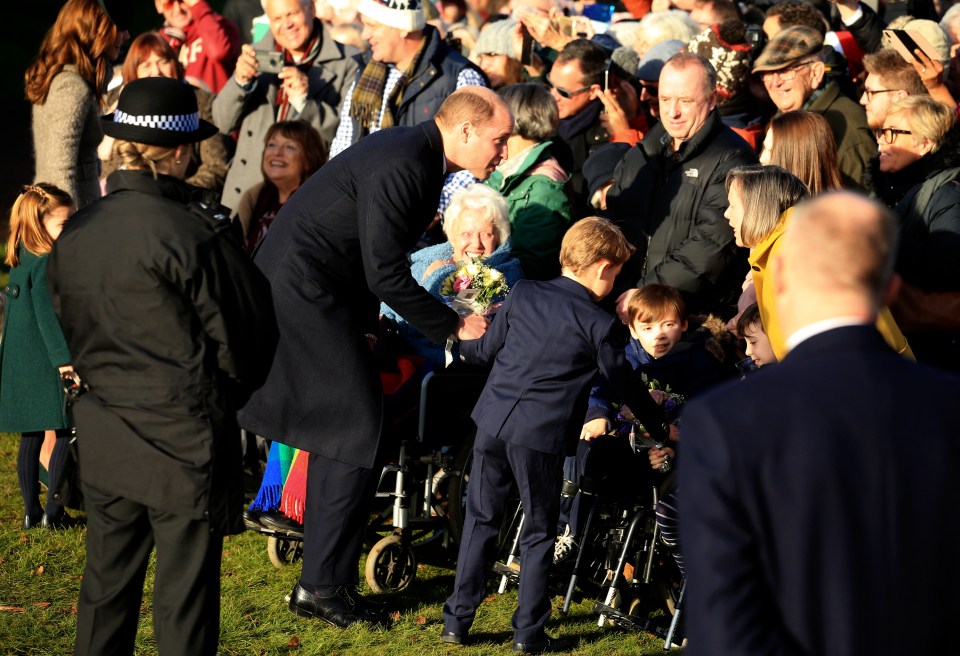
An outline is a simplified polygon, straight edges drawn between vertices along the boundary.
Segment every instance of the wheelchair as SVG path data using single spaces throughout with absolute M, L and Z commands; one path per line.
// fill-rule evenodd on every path
M 459 543 L 465 511 L 466 489 L 475 431 L 470 415 L 486 381 L 487 371 L 457 364 L 448 368 L 428 372 L 419 386 L 419 397 L 413 410 L 393 419 L 382 437 L 388 457 L 382 468 L 375 492 L 376 499 L 364 544 L 372 544 L 366 559 L 365 580 L 374 593 L 405 590 L 416 579 L 417 565 L 416 549 L 434 544 L 447 548 Z M 248 525 L 248 529 L 267 536 L 267 555 L 274 566 L 281 568 L 300 562 L 302 556 L 303 530 L 275 530 L 261 526 Z
M 680 621 L 684 581 L 673 555 L 673 547 L 663 541 L 656 520 L 656 507 L 659 500 L 674 485 L 675 475 L 650 471 L 645 450 L 653 444 L 638 442 L 638 450 L 632 449 L 624 435 L 602 437 L 592 445 L 600 451 L 601 467 L 591 467 L 588 459 L 577 484 L 564 481 L 563 496 L 578 494 L 588 507 L 586 520 L 579 531 L 579 546 L 572 568 L 567 563 L 555 564 L 551 572 L 550 588 L 564 599 L 562 614 L 567 615 L 572 602 L 594 597 L 593 611 L 598 615 L 598 627 L 613 625 L 625 630 L 651 633 L 665 639 L 665 649 L 683 642 Z M 518 562 L 522 568 L 522 554 L 518 553 L 519 537 L 523 522 L 523 510 L 518 508 L 510 523 L 501 546 L 500 558 L 492 570 L 500 577 L 498 592 L 503 593 L 510 584 L 518 580 Z

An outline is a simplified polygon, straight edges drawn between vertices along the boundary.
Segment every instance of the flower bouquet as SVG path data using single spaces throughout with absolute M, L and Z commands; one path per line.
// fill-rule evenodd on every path
M 641 378 L 649 393 L 656 403 L 664 408 L 666 418 L 669 423 L 676 423 L 680 409 L 685 400 L 682 395 L 672 392 L 668 384 L 665 389 L 661 389 L 661 383 L 656 379 L 651 379 L 644 373 Z M 663 448 L 663 442 L 651 439 L 645 435 L 647 431 L 643 425 L 633 414 L 627 406 L 621 406 L 618 413 L 617 419 L 629 427 L 629 436 L 630 444 L 634 451 L 640 448 Z M 661 471 L 666 472 L 672 467 L 666 458 L 661 466 Z
M 470 261 L 459 263 L 457 270 L 449 275 L 441 284 L 440 292 L 448 304 L 460 314 L 491 314 L 510 290 L 501 272 L 483 263 L 479 256 Z

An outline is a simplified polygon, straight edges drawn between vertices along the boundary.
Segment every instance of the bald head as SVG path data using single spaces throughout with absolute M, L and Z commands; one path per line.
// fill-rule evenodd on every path
M 785 300 L 796 305 L 817 306 L 781 308 L 785 312 L 807 316 L 818 311 L 827 312 L 833 316 L 874 315 L 885 302 L 895 254 L 897 229 L 894 217 L 886 208 L 860 195 L 847 192 L 838 192 L 824 195 L 798 205 L 785 236 L 780 255 L 781 275 L 788 294 Z

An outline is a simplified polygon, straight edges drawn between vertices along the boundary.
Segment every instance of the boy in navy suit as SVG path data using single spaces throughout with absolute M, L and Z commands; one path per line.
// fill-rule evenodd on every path
M 593 217 L 578 221 L 564 236 L 560 256 L 562 276 L 547 282 L 522 280 L 515 286 L 482 339 L 460 343 L 460 351 L 466 361 L 479 364 L 493 363 L 491 374 L 472 415 L 478 427 L 454 589 L 444 606 L 444 642 L 462 644 L 484 595 L 487 566 L 495 553 L 504 505 L 515 479 L 525 514 L 521 540 L 523 562 L 520 574 L 518 607 L 512 619 L 515 651 L 530 653 L 552 651 L 563 647 L 543 632 L 551 611 L 547 582 L 558 518 L 563 457 L 578 440 L 592 382 L 599 369 L 656 439 L 666 439 L 667 430 L 661 410 L 643 388 L 630 384 L 631 370 L 624 357 L 625 327 L 595 304 L 611 291 L 617 273 L 635 250 L 616 226 L 604 219 Z

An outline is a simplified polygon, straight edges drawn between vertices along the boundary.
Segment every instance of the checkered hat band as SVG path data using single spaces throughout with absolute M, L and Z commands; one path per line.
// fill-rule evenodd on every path
M 197 132 L 200 126 L 198 112 L 180 115 L 134 115 L 126 113 L 118 109 L 113 116 L 116 123 L 157 129 L 174 132 Z

